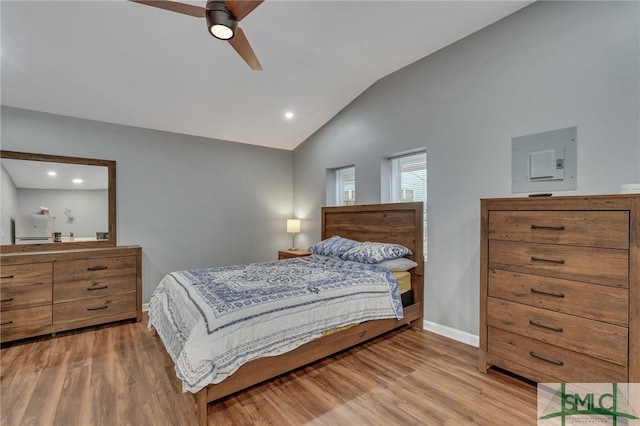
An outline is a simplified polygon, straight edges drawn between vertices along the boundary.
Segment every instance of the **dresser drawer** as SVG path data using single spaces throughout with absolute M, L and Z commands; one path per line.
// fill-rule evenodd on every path
M 0 288 L 0 309 L 3 311 L 45 305 L 50 305 L 52 301 L 52 285 L 50 281 L 48 282 L 39 282 L 29 285 L 6 287 Z
M 96 319 L 95 324 L 109 321 L 136 317 L 136 291 L 127 293 L 117 294 L 112 296 L 91 298 L 71 302 L 61 303 L 54 303 L 53 308 L 53 321 L 56 326 L 66 323 L 91 320 Z
M 489 297 L 487 301 L 488 316 L 487 321 L 489 326 L 501 329 L 537 340 L 624 366 L 627 364 L 628 341 L 628 328 L 546 310 Z
M 488 280 L 488 295 L 492 297 L 591 319 L 626 326 L 628 325 L 628 289 L 599 285 L 548 277 L 497 270 L 490 270 Z
M 556 378 L 561 382 L 587 383 L 604 382 L 628 382 L 627 368 L 585 355 L 506 331 L 490 327 L 488 327 L 488 352 L 521 365 L 528 368 Z
M 3 265 L 1 270 L 0 279 L 0 288 L 4 290 L 17 287 L 28 286 L 35 284 L 52 284 L 52 263 L 39 263 L 16 265 Z
M 54 275 L 53 298 L 54 303 L 67 302 L 93 297 L 109 296 L 126 292 L 135 291 L 137 281 L 135 256 L 105 258 L 101 259 L 61 262 L 54 264 Z
M 18 339 L 48 332 L 48 328 L 52 325 L 52 312 L 51 305 L 28 308 L 4 311 L 0 312 L 0 334 L 2 342 Z
M 40 263 L 2 266 L 0 282 L 0 309 L 3 311 L 51 304 L 52 298 L 52 263 Z
M 533 243 L 529 243 L 495 240 L 489 240 L 489 268 L 539 275 L 614 286 L 628 288 L 628 272 L 629 254 L 628 250 L 595 248 Z
M 489 215 L 489 239 L 585 246 L 595 247 L 625 249 L 629 248 L 629 212 L 625 211 L 491 211 Z
M 135 273 L 131 273 L 127 274 L 123 273 L 123 275 L 117 276 L 96 277 L 92 279 L 70 281 L 56 282 L 53 288 L 53 300 L 55 303 L 66 302 L 85 299 L 94 297 L 107 296 L 134 291 L 136 287 L 136 277 Z

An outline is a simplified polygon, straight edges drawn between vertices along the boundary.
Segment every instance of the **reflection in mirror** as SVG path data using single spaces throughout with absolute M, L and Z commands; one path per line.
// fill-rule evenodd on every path
M 0 187 L 1 203 L 0 240 L 3 252 L 47 250 L 96 247 L 115 244 L 115 162 L 111 161 L 0 151 L 2 157 Z
M 108 232 L 108 176 L 106 167 L 72 164 L 5 159 L 1 163 L 7 178 L 3 185 L 3 193 L 11 194 L 12 200 L 8 204 L 16 206 L 10 214 L 13 221 L 12 232 L 2 232 L 2 244 L 17 244 L 53 242 L 55 233 L 59 233 L 58 241 L 86 241 L 97 240 L 98 233 Z

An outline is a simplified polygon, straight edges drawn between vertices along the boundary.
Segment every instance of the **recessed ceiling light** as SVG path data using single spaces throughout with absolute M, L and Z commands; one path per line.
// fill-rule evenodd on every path
M 290 111 L 289 111 L 285 113 L 285 118 L 290 119 L 292 119 L 294 117 L 294 113 Z
M 50 176 L 55 176 L 58 174 L 54 171 L 49 171 L 48 174 Z
M 73 179 L 72 182 L 76 184 L 84 183 L 83 182 L 83 180 L 81 179 L 75 178 L 77 179 Z

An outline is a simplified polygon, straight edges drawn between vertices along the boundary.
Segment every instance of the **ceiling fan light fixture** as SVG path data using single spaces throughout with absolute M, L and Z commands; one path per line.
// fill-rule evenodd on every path
M 215 37 L 222 40 L 229 40 L 233 37 L 237 28 L 237 21 L 234 16 L 226 7 L 223 3 L 216 1 L 208 1 L 206 8 L 206 12 L 205 16 L 210 33 Z
M 261 71 L 262 67 L 251 46 L 243 30 L 238 27 L 238 21 L 243 19 L 265 0 L 207 0 L 205 7 L 198 6 L 171 0 L 129 0 L 133 2 L 199 18 L 205 18 L 208 32 L 213 36 L 224 41 L 228 41 L 230 45 L 247 64 L 252 70 Z

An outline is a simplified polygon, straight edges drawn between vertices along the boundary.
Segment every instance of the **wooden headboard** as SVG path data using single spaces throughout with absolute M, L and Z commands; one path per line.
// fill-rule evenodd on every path
M 353 240 L 401 244 L 410 249 L 414 255 L 408 256 L 419 265 L 411 270 L 414 295 L 416 302 L 423 302 L 424 289 L 423 220 L 423 202 L 413 202 L 411 203 L 399 203 L 330 207 L 323 207 L 321 211 L 321 234 L 323 239 L 336 235 Z
M 415 275 L 424 275 L 423 237 L 423 203 L 419 202 L 400 203 L 331 207 L 322 207 L 321 229 L 322 240 L 337 235 L 359 241 L 383 242 L 401 244 L 410 249 L 414 254 L 408 257 L 417 262 L 419 266 L 415 268 Z

